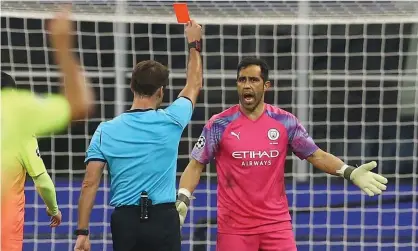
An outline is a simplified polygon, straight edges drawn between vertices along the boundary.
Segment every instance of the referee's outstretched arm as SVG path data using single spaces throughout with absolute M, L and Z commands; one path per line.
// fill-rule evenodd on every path
M 187 77 L 186 84 L 183 90 L 180 92 L 179 97 L 185 97 L 189 99 L 192 103 L 194 107 L 201 88 L 202 88 L 203 79 L 202 78 L 203 73 L 202 66 L 202 62 L 200 53 L 201 49 L 201 26 L 197 24 L 193 19 L 186 26 L 185 32 L 187 39 L 189 51 L 189 57 L 187 69 Z

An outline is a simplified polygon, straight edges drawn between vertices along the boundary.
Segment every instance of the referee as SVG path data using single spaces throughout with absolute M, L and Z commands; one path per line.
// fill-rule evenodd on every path
M 114 251 L 181 251 L 180 223 L 179 216 L 175 207 L 176 195 L 176 189 L 175 185 L 177 164 L 178 146 L 184 129 L 190 121 L 195 103 L 202 85 L 202 66 L 200 53 L 201 31 L 201 26 L 191 20 L 186 26 L 185 33 L 188 41 L 189 55 L 186 85 L 179 95 L 178 99 L 165 109 L 158 109 L 163 99 L 163 94 L 169 80 L 169 70 L 160 63 L 151 60 L 139 62 L 133 70 L 130 86 L 134 94 L 134 99 L 131 109 L 119 116 L 109 121 L 101 123 L 96 130 L 92 138 L 86 154 L 86 171 L 82 186 L 78 207 L 78 227 L 75 231 L 77 239 L 74 251 L 90 250 L 89 235 L 89 219 L 104 167 L 107 165 L 110 175 L 110 190 L 111 194 L 110 205 L 116 207 L 111 217 L 111 228 Z

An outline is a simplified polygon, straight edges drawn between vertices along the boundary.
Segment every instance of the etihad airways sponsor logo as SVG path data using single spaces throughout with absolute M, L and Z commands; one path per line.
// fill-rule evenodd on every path
M 280 153 L 278 150 L 274 150 L 260 151 L 248 150 L 250 151 L 235 151 L 231 154 L 234 159 L 238 159 L 242 160 L 242 166 L 269 166 L 272 164 L 272 160 L 280 155 Z

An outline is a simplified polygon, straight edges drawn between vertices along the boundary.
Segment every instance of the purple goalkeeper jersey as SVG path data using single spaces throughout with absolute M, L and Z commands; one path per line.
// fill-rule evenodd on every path
M 202 133 L 191 154 L 192 158 L 203 164 L 208 164 L 213 157 L 216 163 L 218 182 L 217 212 L 218 232 L 223 233 L 253 234 L 279 230 L 289 226 L 290 217 L 287 198 L 285 193 L 284 168 L 288 146 L 300 159 L 304 159 L 313 154 L 318 148 L 312 139 L 294 115 L 271 105 L 266 104 L 262 115 L 255 121 L 250 120 L 240 109 L 239 105 L 234 106 L 212 117 L 205 126 Z

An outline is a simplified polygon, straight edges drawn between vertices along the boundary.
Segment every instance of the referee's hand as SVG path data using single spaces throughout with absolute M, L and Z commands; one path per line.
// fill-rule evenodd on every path
M 90 251 L 91 246 L 89 241 L 89 237 L 84 235 L 78 235 L 77 238 L 76 243 L 74 249 L 74 251 Z
M 187 38 L 188 43 L 194 42 L 195 41 L 199 41 L 201 40 L 202 32 L 202 27 L 193 20 L 192 20 L 188 22 L 185 29 L 185 33 Z

